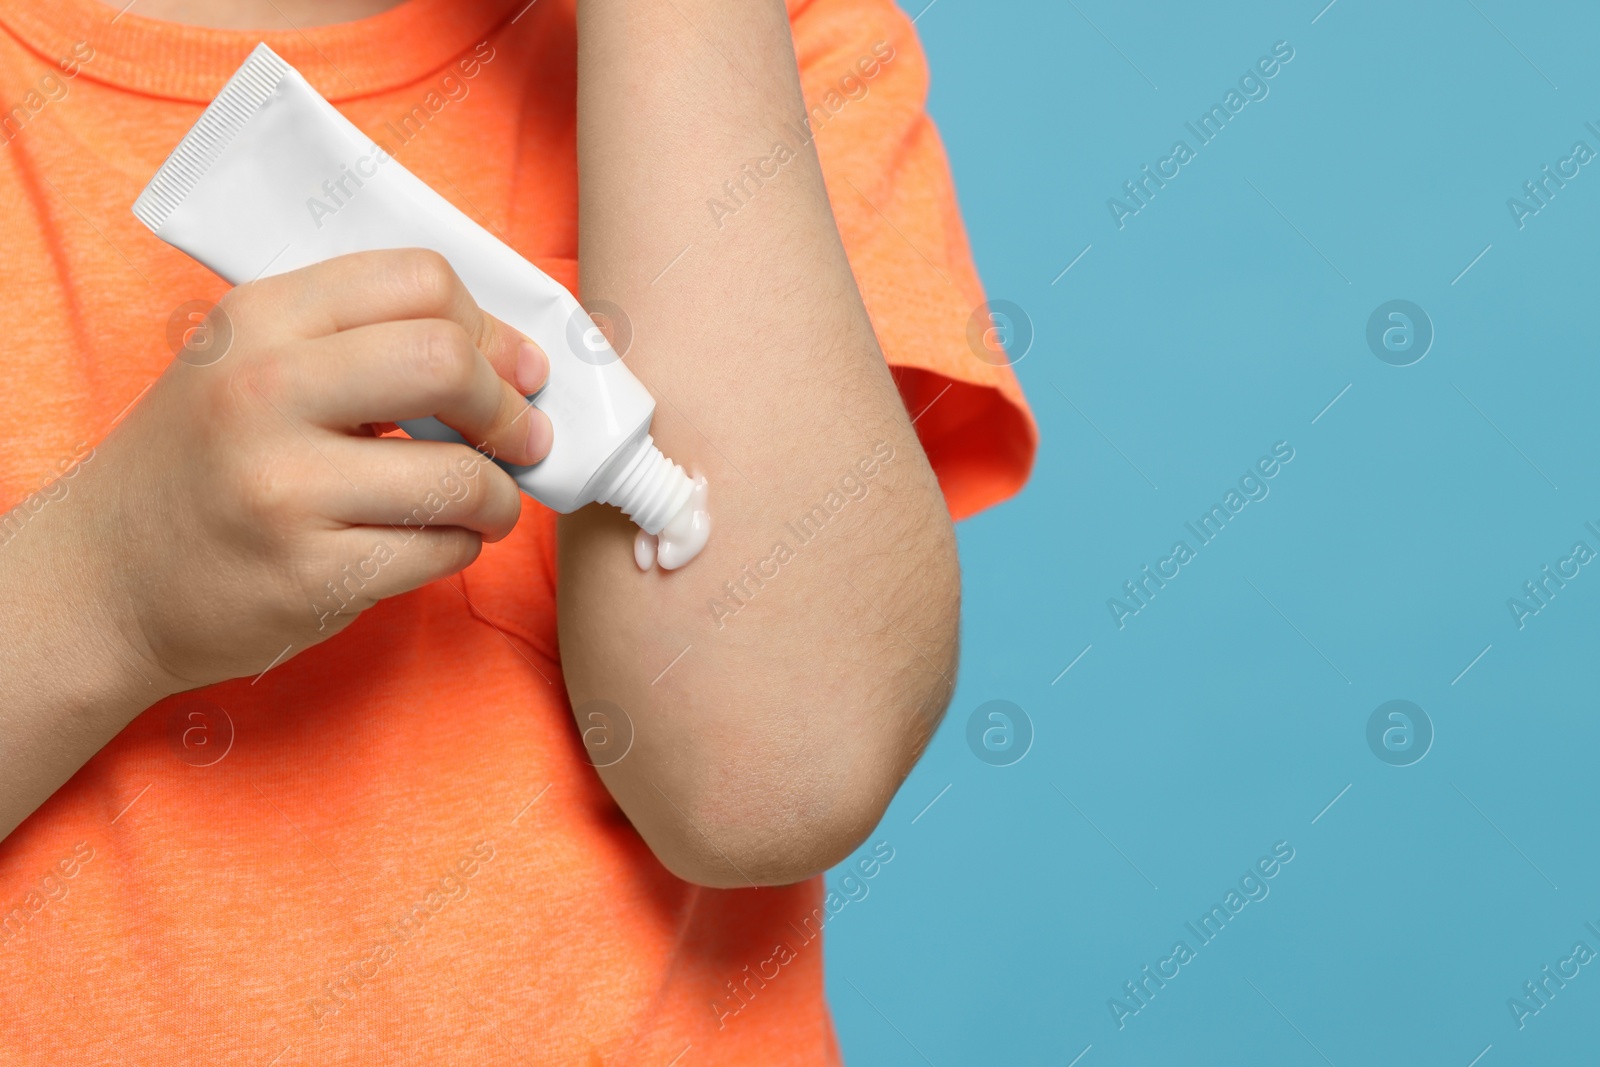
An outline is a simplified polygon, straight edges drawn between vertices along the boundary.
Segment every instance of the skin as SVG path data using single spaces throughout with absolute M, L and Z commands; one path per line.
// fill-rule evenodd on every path
M 285 29 L 287 25 L 302 28 L 354 21 L 381 13 L 397 5 L 400 0 L 134 0 L 130 13 L 148 18 L 214 28 L 249 30 Z M 123 3 L 113 3 L 120 10 Z
M 949 513 L 887 368 L 846 259 L 814 151 L 785 135 L 796 157 L 719 228 L 705 204 L 749 159 L 771 157 L 778 132 L 805 115 L 787 13 L 781 0 L 579 0 L 578 109 L 581 289 L 586 300 L 605 299 L 625 309 L 635 336 L 626 360 L 660 400 L 652 431 L 665 452 L 710 479 L 713 535 L 704 553 L 681 573 L 640 575 L 629 558 L 630 527 L 613 511 L 592 508 L 560 520 L 558 621 L 566 682 L 575 707 L 603 698 L 626 710 L 635 727 L 634 749 L 601 776 L 657 856 L 682 877 L 718 886 L 779 883 L 810 875 L 843 859 L 872 831 L 948 704 L 956 657 L 960 579 Z M 851 501 L 804 547 L 786 531 L 882 441 L 894 451 L 862 499 Z M 797 556 L 719 628 L 708 605 L 746 565 L 768 558 L 781 538 Z
M 640 574 L 632 559 L 633 528 L 616 510 L 595 506 L 560 519 L 558 618 L 565 684 L 585 732 L 606 700 L 605 730 L 632 724 L 628 754 L 599 772 L 653 852 L 679 877 L 710 886 L 779 885 L 804 878 L 846 857 L 874 827 L 944 712 L 955 671 L 960 579 L 949 514 L 880 352 L 846 260 L 812 147 L 796 144 L 778 179 L 718 228 L 704 202 L 806 112 L 782 0 L 578 0 L 580 255 L 583 295 L 620 306 L 633 331 L 627 361 L 660 401 L 652 431 L 664 452 L 711 481 L 714 532 L 706 552 L 681 572 Z M 76 474 L 71 494 L 32 520 L 26 548 L 0 559 L 0 618 L 0 733 L 0 833 L 8 832 L 141 710 L 171 692 L 259 671 L 285 648 L 318 640 L 304 602 L 340 565 L 370 553 L 373 536 L 475 453 L 463 446 L 372 439 L 370 425 L 432 412 L 510 461 L 529 462 L 549 447 L 549 425 L 512 390 L 521 339 L 476 309 L 438 257 L 406 252 L 351 257 L 235 289 L 224 305 L 235 326 L 234 350 L 213 368 L 175 362 Z M 482 463 L 466 501 L 368 586 L 376 600 L 455 572 L 516 521 L 517 491 L 504 472 Z M 393 6 L 384 0 L 139 0 L 137 15 L 241 28 L 301 27 L 362 17 Z M 795 555 L 732 615 L 708 608 L 781 538 Z M 786 529 L 849 477 L 855 489 L 817 537 L 802 546 Z M 543 357 L 528 352 L 523 373 L 543 377 Z

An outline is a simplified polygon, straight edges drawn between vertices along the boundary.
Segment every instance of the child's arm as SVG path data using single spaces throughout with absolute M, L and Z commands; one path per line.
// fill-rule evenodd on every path
M 513 462 L 533 462 L 549 451 L 550 423 L 523 400 L 546 376 L 543 354 L 477 307 L 441 256 L 400 250 L 352 256 L 236 288 L 219 305 L 232 324 L 232 345 L 218 362 L 203 367 L 176 360 L 71 478 L 0 550 L 0 836 L 6 836 L 139 712 L 167 695 L 226 679 L 254 675 L 341 630 L 370 604 L 459 570 L 515 525 L 523 499 L 509 476 L 466 445 L 375 439 L 368 425 L 431 414 Z M 324 583 L 339 580 L 342 568 L 371 559 L 379 545 L 387 561 L 346 610 L 330 613 Z M 417 537 L 398 529 L 430 495 L 451 501 Z
M 630 753 L 600 773 L 657 856 L 682 877 L 721 886 L 792 882 L 840 860 L 869 833 L 926 742 L 950 698 L 958 634 L 959 574 L 949 513 L 881 354 L 841 244 L 814 150 L 794 132 L 806 121 L 788 20 L 782 0 L 579 0 L 579 140 L 582 290 L 586 302 L 609 301 L 632 322 L 629 362 L 660 399 L 654 430 L 666 453 L 709 474 L 714 525 L 709 548 L 681 573 L 640 575 L 632 562 L 629 525 L 613 512 L 595 507 L 561 520 L 559 614 L 563 669 L 575 708 L 596 699 L 614 702 L 631 718 L 635 735 Z M 768 180 L 732 201 L 723 187 L 758 159 Z M 710 211 L 709 198 L 743 204 L 732 214 Z

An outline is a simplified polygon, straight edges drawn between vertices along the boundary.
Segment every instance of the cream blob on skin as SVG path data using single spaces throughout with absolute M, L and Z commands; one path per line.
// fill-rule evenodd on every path
M 652 535 L 641 529 L 636 534 L 634 544 L 634 559 L 641 571 L 649 571 L 656 563 L 664 570 L 675 570 L 687 564 L 703 550 L 710 536 L 711 520 L 708 508 L 708 485 L 706 477 L 696 477 L 691 496 L 674 516 L 667 522 L 658 535 Z

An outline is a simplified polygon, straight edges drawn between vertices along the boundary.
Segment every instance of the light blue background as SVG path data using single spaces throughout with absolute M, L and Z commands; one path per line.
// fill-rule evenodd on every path
M 1600 125 L 1600 13 L 1593 5 L 1492 1 L 1172 4 L 940 0 L 917 21 L 933 67 L 932 110 L 947 144 L 976 256 L 991 297 L 1022 305 L 1038 335 L 1017 369 L 1043 430 L 1038 466 L 1022 497 L 961 526 L 967 608 L 961 676 L 948 719 L 875 835 L 897 854 L 828 928 L 830 996 L 848 1062 L 858 1065 L 1241 1063 L 1527 1065 L 1591 1060 L 1600 1034 L 1600 960 L 1587 966 L 1519 1031 L 1506 1002 L 1600 926 L 1596 698 L 1600 565 L 1590 565 L 1519 631 L 1506 602 L 1600 523 L 1594 327 L 1600 162 L 1588 166 L 1519 231 L 1505 202 Z M 1120 632 L 1105 604 L 1281 439 L 1296 458 Z M 1275 842 L 1288 840 L 1296 859 L 1120 1031 L 1106 1002 L 1170 947 Z M 1281 39 L 1296 57 L 1121 231 L 1105 202 L 1176 139 Z M 1395 297 L 1422 305 L 1438 332 L 1427 358 L 1402 369 L 1376 359 L 1364 339 L 1369 314 Z M 1037 731 L 1031 752 L 1009 768 L 981 763 L 965 741 L 969 713 L 991 698 L 1017 702 Z M 1420 763 L 1390 767 L 1367 746 L 1367 717 L 1396 697 L 1419 703 L 1438 734 Z

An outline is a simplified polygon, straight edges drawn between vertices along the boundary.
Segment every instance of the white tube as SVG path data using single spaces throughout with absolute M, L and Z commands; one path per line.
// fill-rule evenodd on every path
M 550 418 L 555 436 L 548 457 L 531 467 L 502 464 L 524 491 L 563 514 L 595 501 L 619 506 L 646 534 L 657 534 L 678 514 L 693 507 L 694 482 L 656 447 L 648 431 L 655 403 L 569 292 L 440 196 L 360 132 L 280 57 L 261 43 L 228 82 L 136 200 L 132 211 L 157 235 L 236 285 L 357 251 L 419 247 L 443 253 L 481 307 L 532 338 L 549 357 L 549 381 L 531 401 Z M 401 423 L 413 437 L 461 442 L 461 437 L 431 417 Z

